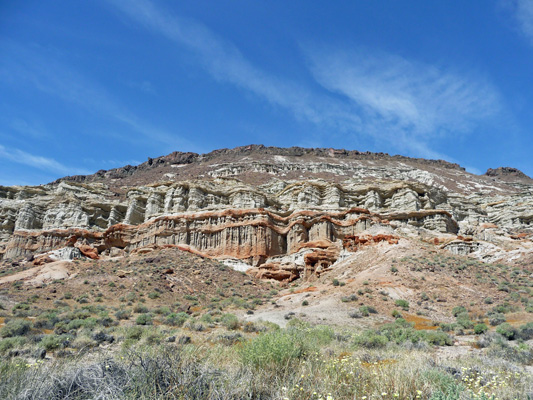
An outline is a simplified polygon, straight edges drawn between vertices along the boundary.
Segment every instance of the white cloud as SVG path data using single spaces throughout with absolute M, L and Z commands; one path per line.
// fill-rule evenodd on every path
M 274 76 L 250 63 L 234 45 L 220 37 L 200 23 L 171 14 L 146 0 L 108 0 L 124 14 L 145 28 L 170 40 L 193 53 L 205 70 L 218 80 L 231 83 L 290 111 L 298 118 L 351 134 L 352 139 L 360 135 L 367 135 L 379 142 L 385 140 L 394 142 L 399 148 L 423 157 L 450 158 L 430 149 L 429 141 L 436 137 L 449 135 L 453 132 L 468 132 L 476 123 L 489 117 L 499 109 L 499 100 L 496 90 L 484 80 L 465 74 L 459 74 L 386 54 L 350 54 L 346 52 L 309 52 L 312 71 L 317 81 L 326 90 L 318 90 Z
M 110 0 L 120 11 L 147 29 L 163 36 L 180 46 L 192 52 L 198 59 L 203 68 L 217 80 L 231 83 L 243 89 L 248 90 L 274 104 L 290 110 L 297 117 L 319 124 L 323 123 L 343 125 L 358 125 L 358 119 L 343 105 L 326 96 L 318 96 L 306 87 L 294 83 L 290 81 L 273 76 L 250 63 L 234 45 L 220 37 L 200 23 L 171 14 L 167 11 L 158 8 L 150 2 L 145 0 Z
M 90 171 L 84 169 L 68 167 L 60 163 L 53 159 L 35 155 L 26 152 L 16 148 L 8 148 L 0 144 L 0 157 L 16 163 L 25 165 L 39 169 L 47 172 L 56 173 L 67 175 L 74 175 L 81 174 L 85 175 L 91 173 Z
M 311 68 L 317 81 L 327 90 L 339 94 L 350 103 L 363 122 L 363 129 L 374 136 L 393 141 L 404 148 L 414 150 L 425 156 L 432 156 L 428 147 L 429 141 L 438 137 L 468 132 L 479 122 L 489 118 L 500 110 L 500 103 L 498 93 L 492 85 L 484 80 L 467 74 L 462 75 L 433 66 L 415 62 L 391 54 L 371 52 L 314 51 L 309 53 Z M 440 156 L 436 152 L 433 156 Z
M 533 0 L 514 0 L 513 3 L 515 14 L 520 26 L 522 32 L 530 41 L 533 46 Z

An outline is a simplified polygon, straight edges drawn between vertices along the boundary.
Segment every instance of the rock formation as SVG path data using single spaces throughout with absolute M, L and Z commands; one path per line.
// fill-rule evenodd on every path
M 529 234 L 533 232 L 533 181 L 519 171 L 508 168 L 490 170 L 483 177 L 470 174 L 456 164 L 371 153 L 330 149 L 272 148 L 261 146 L 219 150 L 203 155 L 176 152 L 167 156 L 151 159 L 136 167 L 128 166 L 87 176 L 66 177 L 50 184 L 32 187 L 0 187 L 0 258 L 15 259 L 65 248 L 76 248 L 83 257 L 95 258 L 123 254 L 150 246 L 183 246 L 206 256 L 244 262 L 256 268 L 249 271 L 260 277 L 290 280 L 303 276 L 316 275 L 333 265 L 343 251 L 355 251 L 360 244 L 385 240 L 391 244 L 400 235 L 422 236 L 444 241 L 446 248 L 455 253 L 465 254 L 490 249 L 491 254 L 531 242 Z M 389 234 L 360 236 L 372 229 L 385 229 Z M 469 242 L 457 238 L 457 234 L 472 238 Z

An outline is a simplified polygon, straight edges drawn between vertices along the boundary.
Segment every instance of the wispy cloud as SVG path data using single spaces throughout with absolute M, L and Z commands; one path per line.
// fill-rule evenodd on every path
M 533 0 L 512 0 L 515 15 L 518 22 L 521 30 L 524 35 L 529 39 L 531 44 L 533 45 Z
M 0 144 L 0 157 L 15 163 L 30 166 L 46 172 L 55 173 L 66 175 L 88 174 L 92 172 L 85 169 L 75 168 L 66 166 L 53 159 L 31 154 L 16 148 L 8 148 Z
M 365 131 L 376 137 L 381 137 L 386 140 L 392 140 L 405 148 L 422 152 L 424 156 L 440 156 L 429 150 L 428 141 L 439 137 L 468 132 L 479 122 L 491 117 L 500 110 L 500 100 L 496 89 L 488 82 L 472 75 L 461 75 L 445 69 L 411 61 L 398 56 L 385 53 L 367 51 L 358 52 L 336 51 L 319 51 L 309 52 L 310 66 L 317 81 L 327 90 L 341 95 L 353 106 L 353 110 L 360 116 Z
M 364 134 L 378 141 L 392 141 L 401 150 L 407 150 L 412 154 L 435 158 L 450 158 L 432 150 L 429 141 L 437 137 L 449 135 L 453 132 L 467 132 L 481 120 L 489 117 L 499 109 L 498 92 L 487 82 L 474 76 L 459 74 L 429 65 L 425 65 L 387 54 L 357 54 L 346 52 L 305 51 L 309 57 L 311 70 L 322 89 L 310 85 L 300 84 L 270 74 L 248 61 L 235 45 L 220 37 L 200 23 L 175 15 L 157 7 L 149 0 L 109 0 L 121 13 L 145 28 L 174 42 L 181 49 L 187 49 L 195 56 L 202 67 L 217 80 L 224 81 L 251 92 L 271 103 L 291 111 L 296 117 L 317 124 L 351 133 L 352 139 Z
M 24 82 L 28 83 L 38 90 L 61 99 L 67 102 L 83 108 L 97 115 L 111 118 L 124 124 L 134 133 L 138 134 L 147 139 L 156 141 L 166 144 L 194 150 L 197 146 L 188 140 L 177 134 L 168 132 L 142 119 L 130 110 L 103 87 L 96 82 L 86 77 L 67 65 L 57 60 L 42 48 L 28 48 L 11 42 L 9 50 L 11 56 L 9 60 L 3 60 L 0 64 L 0 78 L 6 81 L 19 83 Z
M 236 46 L 220 37 L 200 23 L 175 15 L 170 14 L 167 10 L 160 9 L 150 2 L 145 0 L 110 0 L 121 12 L 147 29 L 163 36 L 192 53 L 207 72 L 220 81 L 231 83 L 243 89 L 250 91 L 271 103 L 289 110 L 296 116 L 318 124 L 326 122 L 330 124 L 334 121 L 341 124 L 358 124 L 358 119 L 343 105 L 326 96 L 318 96 L 306 87 L 272 75 L 255 66 L 246 59 Z

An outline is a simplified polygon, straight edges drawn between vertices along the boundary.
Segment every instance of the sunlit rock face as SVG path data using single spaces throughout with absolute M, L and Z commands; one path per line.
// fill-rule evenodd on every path
M 69 177 L 38 187 L 0 187 L 0 258 L 14 259 L 65 247 L 72 244 L 86 247 L 83 254 L 106 256 L 132 252 L 147 246 L 184 246 L 207 256 L 238 259 L 252 266 L 268 266 L 256 274 L 291 278 L 330 267 L 341 252 L 343 238 L 373 229 L 384 228 L 405 236 L 428 238 L 447 238 L 449 251 L 458 254 L 484 253 L 506 248 L 514 240 L 529 241 L 533 230 L 533 180 L 513 168 L 492 170 L 485 176 L 470 175 L 457 165 L 445 162 L 332 149 L 270 148 L 262 146 L 247 146 L 239 148 L 218 150 L 204 155 L 176 152 L 133 167 L 129 166 L 88 176 Z M 302 247 L 302 245 L 328 242 L 326 247 Z M 459 235 L 469 240 L 456 239 Z

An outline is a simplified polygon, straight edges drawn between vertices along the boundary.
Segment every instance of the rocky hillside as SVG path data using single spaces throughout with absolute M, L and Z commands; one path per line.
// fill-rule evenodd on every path
M 0 187 L 0 256 L 5 262 L 31 257 L 36 262 L 77 258 L 107 258 L 157 248 L 173 246 L 204 256 L 220 259 L 228 265 L 258 277 L 289 281 L 316 276 L 352 255 L 362 242 L 409 238 L 419 240 L 458 255 L 469 255 L 489 262 L 530 260 L 533 249 L 533 180 L 516 169 L 506 168 L 491 169 L 481 176 L 470 174 L 457 164 L 376 153 L 328 149 L 276 148 L 253 145 L 203 154 L 175 152 L 138 165 L 98 172 L 92 175 L 67 177 L 46 185 L 30 187 Z

